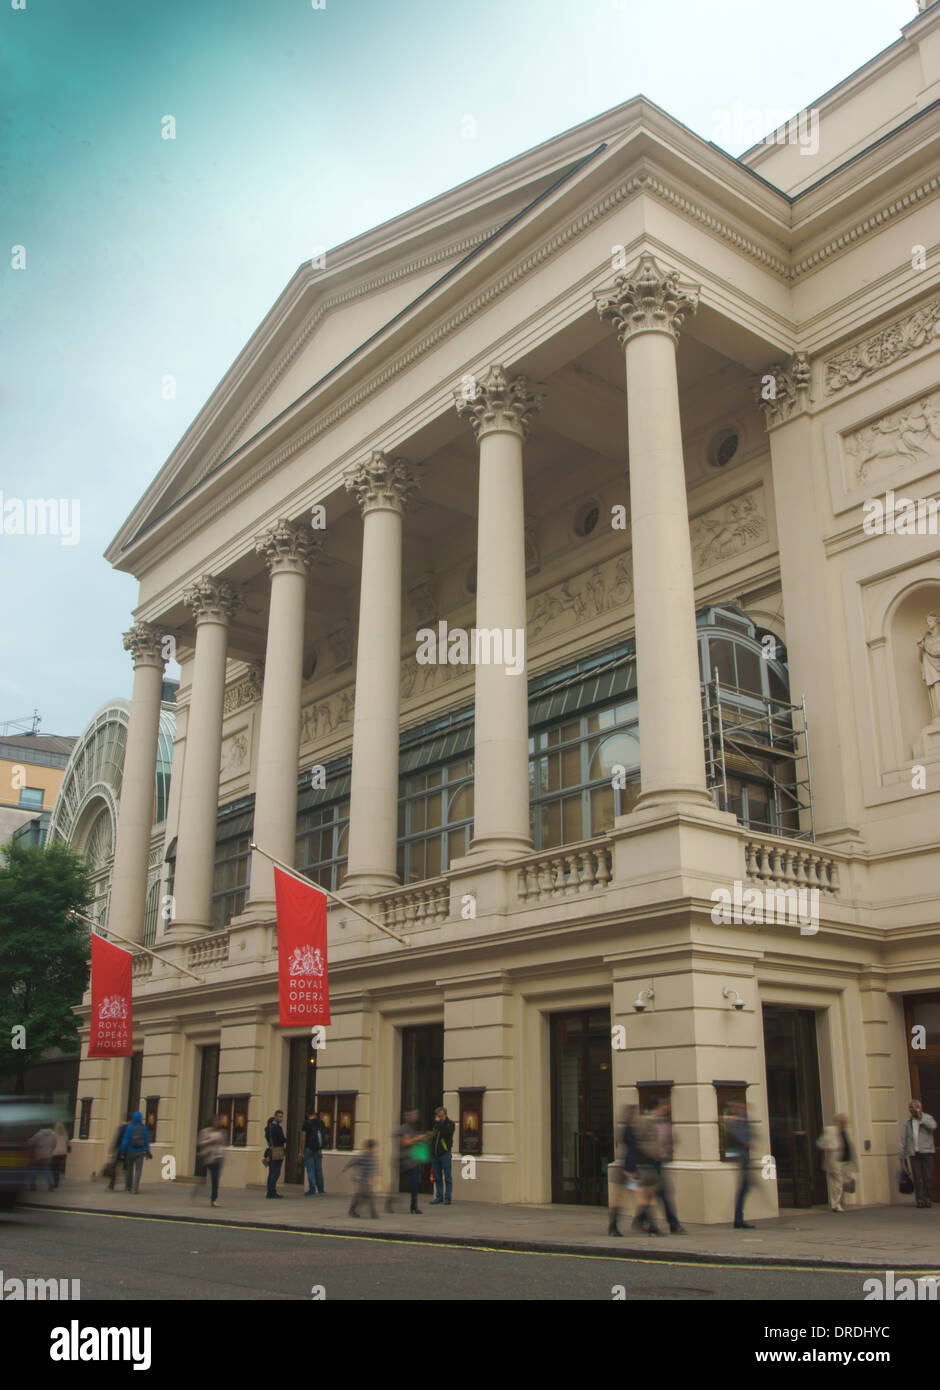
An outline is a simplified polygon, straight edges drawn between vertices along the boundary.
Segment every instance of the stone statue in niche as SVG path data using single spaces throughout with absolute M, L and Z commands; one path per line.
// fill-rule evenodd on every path
M 922 677 L 927 687 L 931 717 L 931 721 L 940 720 L 940 616 L 935 612 L 931 612 L 926 615 L 927 629 L 923 637 L 918 640 L 917 645 L 920 655 Z

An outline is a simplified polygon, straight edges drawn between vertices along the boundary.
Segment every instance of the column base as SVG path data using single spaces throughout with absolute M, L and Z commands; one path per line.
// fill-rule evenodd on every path
M 471 841 L 468 853 L 459 860 L 453 861 L 455 865 L 482 861 L 495 862 L 509 861 L 534 853 L 533 841 L 527 837 L 506 835 L 500 836 L 474 837 Z
M 197 937 L 212 934 L 217 930 L 209 924 L 186 922 L 177 920 L 167 925 L 166 930 L 157 939 L 157 944 L 165 944 L 178 943 L 190 941 Z
M 374 897 L 397 889 L 402 886 L 396 875 L 363 872 L 347 877 L 340 886 L 338 891 L 340 896 L 352 900 Z
M 276 905 L 274 899 L 248 903 L 243 911 L 232 918 L 229 923 L 229 927 L 237 927 L 268 924 L 274 924 L 276 920 Z
M 677 807 L 683 805 L 716 809 L 714 801 L 710 793 L 697 786 L 688 786 L 641 792 L 634 806 L 634 813 L 651 808 Z

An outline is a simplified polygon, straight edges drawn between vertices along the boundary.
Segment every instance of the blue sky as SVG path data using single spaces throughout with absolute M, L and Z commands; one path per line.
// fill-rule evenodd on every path
M 0 723 L 39 710 L 45 733 L 77 734 L 105 699 L 131 693 L 132 667 L 120 644 L 136 599 L 137 581 L 108 567 L 101 554 L 282 288 L 315 245 L 334 246 L 640 92 L 709 140 L 722 106 L 800 109 L 894 40 L 917 11 L 913 0 L 798 0 L 781 7 L 731 0 L 577 0 L 476 0 L 472 7 L 433 0 L 327 0 L 323 10 L 304 0 L 170 0 L 155 5 L 116 0 L 26 0 L 22 11 L 0 2 L 0 225 L 0 494 L 80 500 L 80 540 L 67 546 L 54 536 L 0 534 L 0 592 L 3 596 Z M 26 247 L 26 269 L 11 267 L 13 246 Z M 176 120 L 176 140 L 160 138 L 165 115 Z M 162 399 L 162 379 L 176 379 L 176 399 Z M 474 138 L 461 133 L 467 115 L 474 117 Z

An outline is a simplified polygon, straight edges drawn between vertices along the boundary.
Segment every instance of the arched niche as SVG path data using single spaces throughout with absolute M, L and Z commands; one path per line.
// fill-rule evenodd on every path
M 888 613 L 887 629 L 890 657 L 890 669 L 893 674 L 901 739 L 905 756 L 915 758 L 924 755 L 922 739 L 923 731 L 932 720 L 927 687 L 922 676 L 921 654 L 917 644 L 927 631 L 926 616 L 929 612 L 940 613 L 940 581 L 921 581 L 907 587 L 895 600 Z

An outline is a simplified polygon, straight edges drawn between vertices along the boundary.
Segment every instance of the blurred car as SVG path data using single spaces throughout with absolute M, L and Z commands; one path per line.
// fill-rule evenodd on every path
M 11 1208 L 22 1192 L 28 1190 L 32 1165 L 32 1158 L 29 1141 L 38 1130 L 49 1127 L 63 1118 L 61 1107 L 31 1096 L 0 1096 L 0 1208 Z

